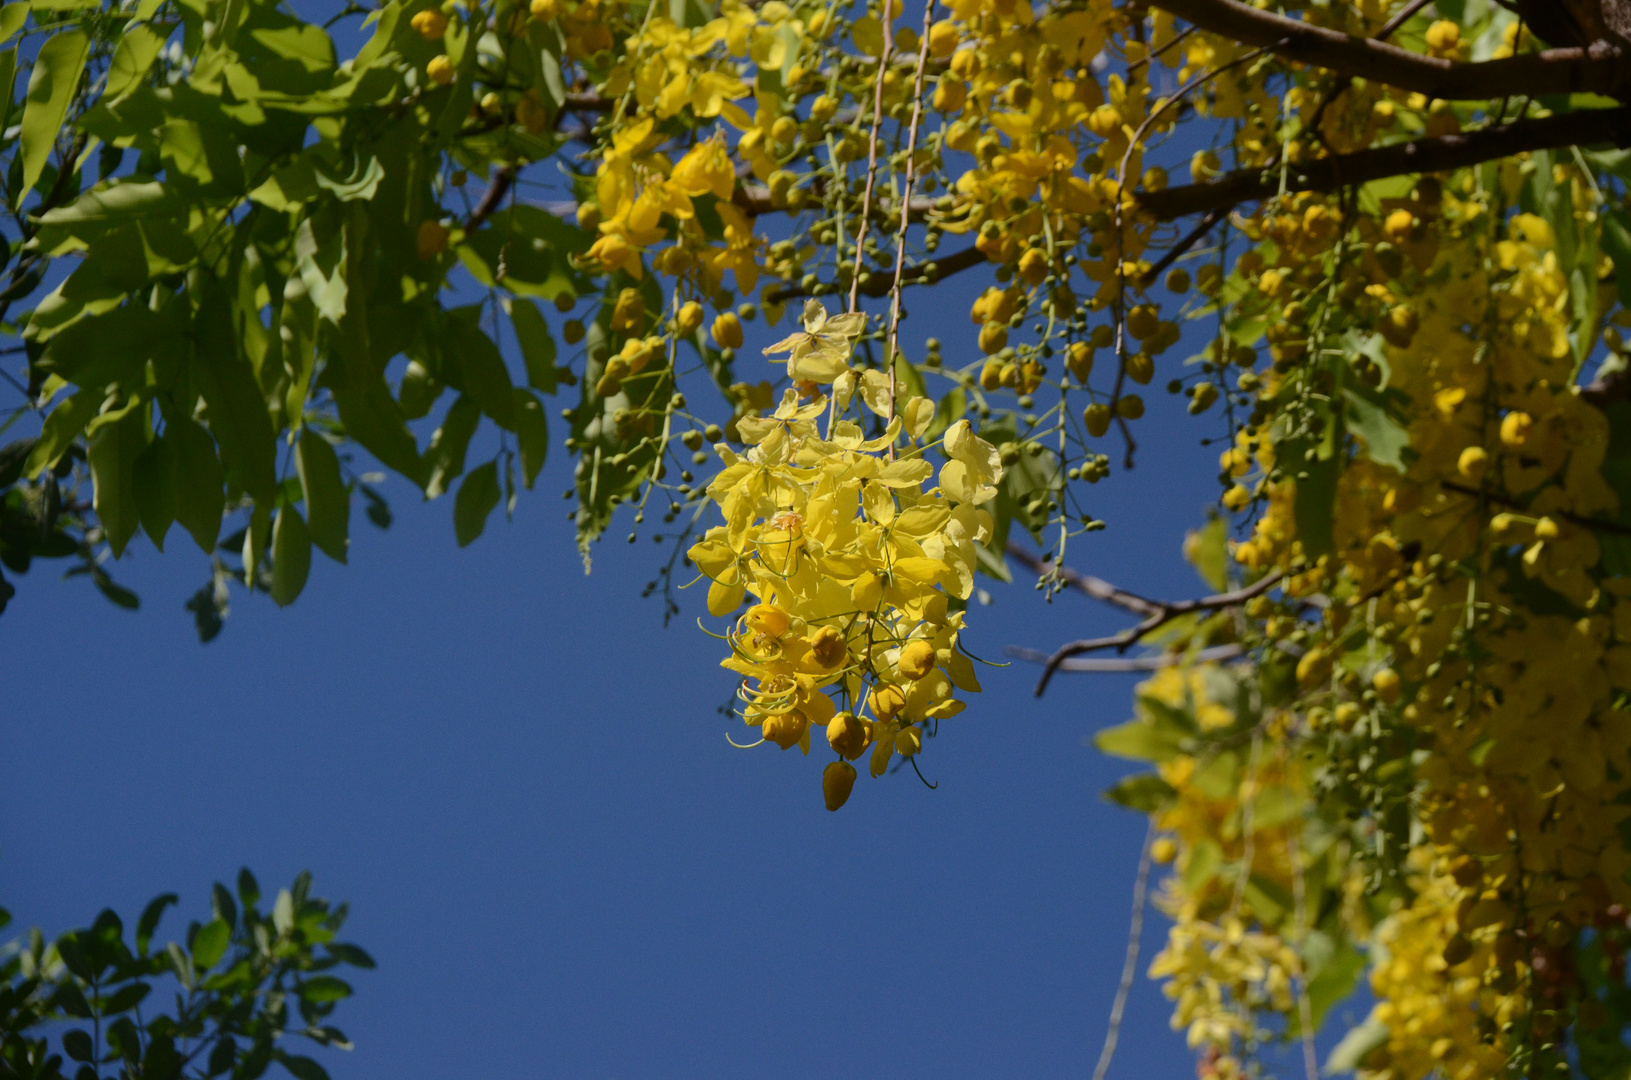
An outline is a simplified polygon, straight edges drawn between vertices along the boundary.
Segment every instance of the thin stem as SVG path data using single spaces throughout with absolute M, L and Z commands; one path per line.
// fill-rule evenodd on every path
M 883 0 L 881 7 L 883 39 L 874 88 L 874 107 L 869 139 L 868 165 L 860 217 L 855 239 L 855 256 L 847 310 L 854 313 L 857 309 L 864 254 L 864 242 L 866 238 L 877 170 L 877 156 L 879 136 L 882 120 L 884 84 L 889 65 L 888 59 L 893 49 L 892 11 L 894 0 Z
M 1105 1080 L 1119 1040 L 1119 1034 L 1126 1007 L 1135 978 L 1141 942 L 1149 879 L 1153 862 L 1151 852 L 1156 830 L 1153 819 L 1147 830 L 1142 849 L 1134 887 L 1133 900 L 1128 939 L 1122 972 L 1110 1014 L 1105 1038 L 1093 1075 L 1093 1080 Z
M 889 405 L 885 423 L 894 418 L 897 386 L 896 363 L 900 300 L 912 195 L 916 179 L 915 150 L 922 109 L 924 74 L 929 50 L 934 4 L 934 0 L 925 0 L 923 23 L 915 74 L 912 112 L 909 125 L 900 219 L 896 240 L 896 258 L 890 293 L 890 312 L 886 338 L 885 361 L 889 368 Z M 852 298 L 859 283 L 859 274 L 852 283 Z M 894 448 L 892 443 L 888 452 L 893 459 Z

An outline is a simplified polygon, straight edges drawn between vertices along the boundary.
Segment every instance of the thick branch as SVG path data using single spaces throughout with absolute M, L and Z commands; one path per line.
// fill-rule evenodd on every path
M 1616 46 L 1607 41 L 1594 42 L 1589 49 L 1567 48 L 1471 64 L 1426 56 L 1370 38 L 1364 38 L 1265 11 L 1234 0 L 1151 0 L 1152 4 L 1212 32 L 1251 47 L 1267 46 L 1283 58 L 1447 100 L 1485 100 L 1512 94 L 1536 95 L 1593 92 L 1624 99 L 1631 73 Z
M 975 247 L 971 246 L 953 254 L 918 264 L 905 270 L 901 277 L 902 284 L 934 283 L 954 274 L 981 264 L 985 261 L 985 255 Z M 892 282 L 886 273 L 874 273 L 870 282 L 862 285 L 858 292 L 869 297 L 881 297 L 889 292 Z M 813 294 L 799 286 L 790 285 L 764 295 L 764 301 L 768 303 L 781 303 Z M 933 273 L 928 272 L 930 266 L 934 267 Z
M 1335 155 L 1286 167 L 1284 191 L 1326 191 L 1403 174 L 1441 172 L 1523 152 L 1577 145 L 1610 144 L 1617 146 L 1631 145 L 1631 106 L 1583 111 L 1495 126 L 1465 133 L 1409 141 L 1343 155 Z M 1137 194 L 1142 209 L 1163 221 L 1265 198 L 1281 191 L 1282 176 L 1278 168 L 1266 171 L 1248 170 L 1232 172 L 1210 182 Z

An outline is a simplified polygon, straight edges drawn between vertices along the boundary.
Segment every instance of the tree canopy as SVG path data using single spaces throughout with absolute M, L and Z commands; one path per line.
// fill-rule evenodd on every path
M 653 517 L 686 530 L 662 589 L 700 575 L 751 741 L 816 754 L 828 809 L 849 801 L 863 755 L 873 777 L 918 761 L 981 687 L 961 638 L 978 574 L 1008 579 L 1011 554 L 1049 595 L 1072 588 L 1128 612 L 1129 629 L 1038 655 L 1041 694 L 1060 671 L 1149 670 L 1130 723 L 1099 735 L 1102 750 L 1153 765 L 1108 794 L 1151 820 L 1147 862 L 1169 867 L 1155 901 L 1174 923 L 1154 966 L 1208 1078 L 1253 1072 L 1262 1046 L 1299 1039 L 1313 1080 L 1315 1029 L 1367 979 L 1376 1003 L 1327 1065 L 1378 1080 L 1570 1073 L 1608 1080 L 1631 1066 L 1625 960 L 1631 920 L 1631 346 L 1631 13 L 1627 0 L 1095 0 L 826 3 L 821 0 L 392 0 L 315 24 L 268 0 L 36 0 L 0 7 L 9 252 L 0 303 L 26 437 L 0 451 L 0 564 L 19 575 L 36 559 L 67 558 L 118 604 L 136 604 L 108 567 L 138 536 L 202 549 L 210 578 L 189 604 L 205 640 L 219 631 L 234 581 L 293 603 L 318 553 L 345 561 L 354 500 L 387 525 L 376 466 L 452 503 L 461 546 L 537 480 L 552 437 L 574 458 L 579 547 Z M 1147 386 L 1186 397 L 1198 438 L 1219 447 L 1217 507 L 1186 548 L 1212 595 L 1156 601 L 1067 567 L 1093 557 L 1092 484 L 1136 463 Z M 913 337 L 906 307 L 956 275 L 983 276 L 967 332 Z M 744 351 L 755 319 L 775 327 L 763 361 Z M 550 436 L 545 399 L 569 397 Z

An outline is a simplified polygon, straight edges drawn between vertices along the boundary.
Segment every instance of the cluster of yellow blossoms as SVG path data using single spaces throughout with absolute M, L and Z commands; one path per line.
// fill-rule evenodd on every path
M 802 330 L 766 352 L 789 352 L 788 365 L 807 392 L 789 389 L 772 416 L 738 421 L 746 453 L 715 446 L 724 467 L 707 489 L 725 519 L 689 550 L 689 557 L 709 580 L 708 609 L 716 616 L 732 615 L 750 595 L 753 602 L 724 636 L 732 651 L 721 665 L 741 676 L 742 719 L 761 730 L 761 741 L 809 752 L 812 726 L 824 728 L 829 745 L 840 757 L 825 767 L 823 787 L 828 808 L 834 811 L 848 799 L 856 774 L 851 762 L 869 750 L 872 776 L 882 775 L 894 755 L 913 758 L 939 721 L 964 709 L 953 690 L 979 691 L 971 660 L 958 646 L 963 602 L 972 593 L 977 546 L 990 540 L 992 520 L 980 506 L 994 498 L 1003 471 L 998 455 L 963 419 L 945 427 L 937 443 L 947 459 L 933 488 L 936 470 L 919 442 L 934 422 L 933 403 L 915 397 L 894 408 L 889 377 L 875 369 L 851 370 L 846 360 L 865 317 L 852 314 L 830 319 L 822 304 L 812 300 L 806 306 Z M 860 422 L 845 418 L 853 402 L 875 414 L 883 432 L 869 438 Z M 816 392 L 816 384 L 833 384 L 829 396 Z

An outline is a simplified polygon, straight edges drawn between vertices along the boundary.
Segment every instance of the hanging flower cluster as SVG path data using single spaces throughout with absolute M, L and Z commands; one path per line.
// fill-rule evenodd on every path
M 805 306 L 803 330 L 765 351 L 787 354 L 788 373 L 802 389 L 789 388 L 772 416 L 739 419 L 745 454 L 716 445 L 723 467 L 706 490 L 726 522 L 710 529 L 687 554 L 709 580 L 708 611 L 723 618 L 752 603 L 723 636 L 732 651 L 721 665 L 741 676 L 741 716 L 768 743 L 809 753 L 812 727 L 821 728 L 837 758 L 825 767 L 822 784 L 828 809 L 837 810 L 848 798 L 857 773 L 850 762 L 869 752 L 872 776 L 883 775 L 894 755 L 913 758 L 938 724 L 965 708 L 954 692 L 980 690 L 971 660 L 959 646 L 964 602 L 973 590 L 977 546 L 989 542 L 993 520 L 980 506 L 994 497 L 1003 472 L 999 454 L 961 419 L 945 428 L 936 444 L 921 441 L 934 422 L 934 404 L 916 396 L 893 408 L 889 375 L 848 367 L 852 341 L 864 328 L 864 315 L 830 316 L 814 299 Z M 861 420 L 848 418 L 852 402 L 876 416 L 870 437 Z M 946 457 L 935 486 L 936 468 L 925 454 L 935 447 Z

